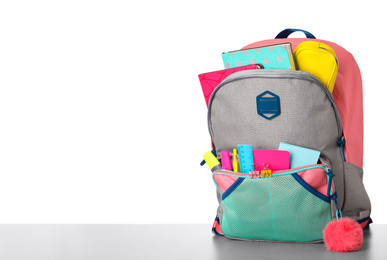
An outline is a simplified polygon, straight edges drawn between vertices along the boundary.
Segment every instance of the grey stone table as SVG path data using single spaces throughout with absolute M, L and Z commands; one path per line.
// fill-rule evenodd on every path
M 211 235 L 211 224 L 161 225 L 83 225 L 0 225 L 0 260 L 57 260 L 68 259 L 75 260 L 80 259 L 84 260 L 89 259 L 97 260 L 102 259 L 116 260 L 123 259 L 180 259 L 213 259 L 217 260 L 236 259 L 246 260 L 251 259 L 295 259 L 299 260 L 338 259 L 387 260 L 387 225 L 373 224 L 364 231 L 364 244 L 360 251 L 349 253 L 338 253 L 327 251 L 323 244 L 299 244 L 237 241 Z

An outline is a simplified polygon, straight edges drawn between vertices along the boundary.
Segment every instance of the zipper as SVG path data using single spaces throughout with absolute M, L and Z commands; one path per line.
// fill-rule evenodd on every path
M 258 177 L 253 177 L 258 175 L 251 172 L 246 174 L 247 173 L 232 172 L 234 171 L 228 170 L 219 170 L 214 172 L 213 175 L 217 174 L 221 174 L 221 173 L 229 175 L 247 178 L 260 179 L 264 179 L 268 178 L 277 177 L 285 175 L 289 175 L 295 173 L 306 170 L 320 168 L 324 169 L 325 172 L 328 173 L 329 168 L 328 164 L 327 164 L 323 162 L 323 164 L 315 164 L 304 166 L 299 167 L 287 170 L 277 171 L 272 172 L 272 176 L 270 177 L 266 177 L 262 178 Z
M 320 82 L 317 78 L 309 77 L 295 76 L 288 74 L 282 74 L 285 76 L 274 76 L 270 75 L 271 72 L 263 76 L 259 75 L 249 75 L 232 78 L 222 82 L 215 88 L 210 97 L 208 105 L 207 120 L 211 140 L 213 140 L 213 136 L 211 126 L 211 108 L 212 102 L 217 91 L 223 86 L 231 82 L 244 79 L 259 78 L 282 79 L 294 79 L 305 80 L 310 82 L 315 83 L 322 89 L 327 96 L 331 103 L 333 107 L 335 112 L 339 135 L 341 137 L 343 137 L 343 133 L 341 119 L 339 113 L 332 95 L 330 91 L 326 88 L 324 84 Z M 272 70 L 256 70 L 262 73 L 267 72 Z M 214 143 L 213 145 L 213 149 L 216 150 Z M 253 73 L 257 73 L 254 70 Z

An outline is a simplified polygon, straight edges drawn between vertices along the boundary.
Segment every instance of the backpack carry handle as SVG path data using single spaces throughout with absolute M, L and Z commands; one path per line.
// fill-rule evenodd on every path
M 275 38 L 276 39 L 288 38 L 288 36 L 294 32 L 303 32 L 307 38 L 317 39 L 316 38 L 314 35 L 307 31 L 299 29 L 292 29 L 288 28 L 280 32 Z

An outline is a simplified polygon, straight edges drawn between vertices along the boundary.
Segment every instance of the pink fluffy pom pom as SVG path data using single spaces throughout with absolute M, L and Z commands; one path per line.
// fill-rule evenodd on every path
M 328 250 L 332 251 L 341 252 L 347 252 L 356 251 L 360 249 L 362 245 L 363 241 L 363 231 L 359 223 L 352 219 L 344 217 L 338 220 L 334 220 L 327 224 L 324 230 L 324 241 L 326 246 Z

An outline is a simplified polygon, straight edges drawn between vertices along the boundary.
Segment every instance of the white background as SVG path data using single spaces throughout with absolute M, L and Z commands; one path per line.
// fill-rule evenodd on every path
M 0 223 L 210 223 L 214 220 L 217 204 L 214 185 L 208 168 L 199 166 L 203 154 L 211 148 L 206 122 L 206 107 L 197 75 L 204 72 L 223 69 L 221 52 L 237 49 L 256 41 L 272 38 L 284 28 L 300 28 L 310 31 L 318 38 L 335 42 L 350 51 L 357 61 L 363 75 L 365 126 L 364 181 L 373 205 L 372 217 L 375 223 L 387 223 L 385 152 L 387 145 L 385 129 L 386 107 L 386 58 L 385 10 L 372 0 L 357 5 L 354 1 L 326 1 L 316 4 L 306 1 L 276 1 L 7 1 L 0 3 Z M 291 37 L 304 37 L 296 33 Z

